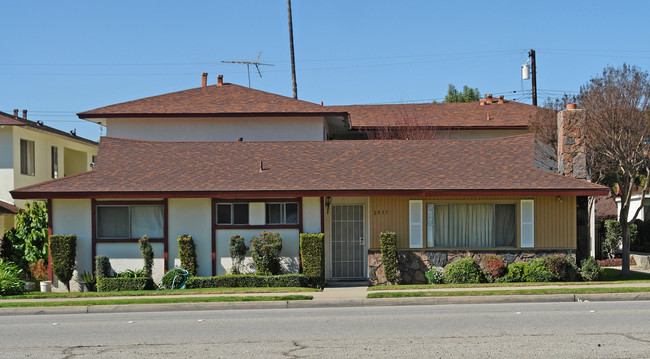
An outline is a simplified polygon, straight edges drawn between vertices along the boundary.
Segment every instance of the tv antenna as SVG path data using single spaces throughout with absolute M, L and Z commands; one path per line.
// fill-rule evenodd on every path
M 226 61 L 220 61 L 223 63 L 240 64 L 244 64 L 247 66 L 248 78 L 248 82 L 249 88 L 251 87 L 250 72 L 250 65 L 254 65 L 260 77 L 262 77 L 262 75 L 259 66 L 275 66 L 272 64 L 268 64 L 259 62 L 261 54 L 261 50 L 260 52 L 259 50 L 257 58 L 254 60 L 248 60 Z

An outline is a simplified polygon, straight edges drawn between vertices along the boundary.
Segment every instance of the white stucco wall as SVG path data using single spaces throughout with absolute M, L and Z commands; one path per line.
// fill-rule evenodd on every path
M 238 137 L 242 137 L 244 141 L 275 141 L 322 140 L 326 139 L 326 123 L 323 117 L 300 117 L 246 118 L 239 118 L 112 118 L 106 120 L 107 136 L 120 138 L 159 141 L 236 141 Z
M 304 197 L 302 200 L 302 205 L 303 231 L 305 233 L 322 233 L 321 224 L 321 218 L 320 197 Z
M 186 234 L 191 235 L 195 244 L 198 265 L 197 272 L 198 276 L 211 276 L 212 260 L 211 252 L 212 248 L 211 244 L 212 238 L 211 225 L 212 227 L 211 214 L 211 199 L 204 198 L 198 199 L 169 199 L 168 205 L 169 217 L 168 228 L 169 240 L 168 249 L 169 253 L 168 262 L 169 268 L 180 265 L 178 253 L 178 236 Z
M 4 200 L 5 202 L 14 203 L 9 191 L 14 188 L 14 177 L 13 154 L 13 140 L 12 127 L 8 126 L 0 126 L 0 200 Z
M 134 270 L 141 270 L 144 266 L 144 261 L 138 243 L 97 243 L 96 255 L 104 255 L 109 258 L 112 268 L 118 273 L 126 271 L 127 269 Z M 159 282 L 164 274 L 164 245 L 161 243 L 151 243 L 154 254 L 154 264 L 152 270 L 152 276 L 155 282 Z
M 79 291 L 80 286 L 76 280 L 79 278 L 78 273 L 86 271 L 92 272 L 92 237 L 91 228 L 92 224 L 91 213 L 91 199 L 56 199 L 52 201 L 52 227 L 53 234 L 62 235 L 75 234 L 77 237 L 76 260 L 76 269 L 70 285 L 72 291 Z M 54 281 L 53 286 L 53 290 L 58 291 L 66 291 L 65 285 Z
M 638 194 L 632 196 L 630 204 L 630 209 L 628 215 L 628 221 L 632 221 L 636 212 L 641 205 L 642 207 L 641 196 L 642 195 Z M 645 213 L 648 208 L 650 208 L 650 194 L 647 194 L 643 203 L 644 208 L 642 208 L 639 214 L 636 218 L 639 219 L 644 220 L 646 213 Z M 620 198 L 616 197 L 617 208 L 617 212 L 620 213 L 621 203 Z

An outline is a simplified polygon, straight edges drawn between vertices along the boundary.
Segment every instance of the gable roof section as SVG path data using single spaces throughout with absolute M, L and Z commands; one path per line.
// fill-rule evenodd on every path
M 448 128 L 502 128 L 525 129 L 529 126 L 529 118 L 538 108 L 534 106 L 510 101 L 506 101 L 501 104 L 495 102 L 482 105 L 478 101 L 467 103 L 432 103 L 410 104 L 366 105 L 324 106 L 332 111 L 349 113 L 352 127 L 357 129 L 366 128 L 403 125 Z
M 198 116 L 225 116 L 258 114 L 291 116 L 304 115 L 325 115 L 333 112 L 320 105 L 229 83 L 221 85 L 214 85 L 165 94 L 112 105 L 80 113 L 77 115 L 83 119 L 113 117 L 146 117 L 153 116 L 162 117 L 183 116 L 187 117 Z
M 44 125 L 40 124 L 37 122 L 14 116 L 1 111 L 0 112 L 0 125 L 9 126 L 20 126 L 29 127 L 43 131 L 49 132 L 55 134 L 74 140 L 79 141 L 96 146 L 98 143 L 94 141 L 81 137 L 79 137 L 70 133 L 63 131 Z
M 0 214 L 5 214 L 14 215 L 18 213 L 18 209 L 16 206 L 2 200 L 0 200 Z
M 401 194 L 405 195 L 540 194 L 593 195 L 608 193 L 607 187 L 535 169 L 533 165 L 534 135 L 524 135 L 495 139 L 415 141 L 332 141 L 278 142 L 151 142 L 103 137 L 100 143 L 100 151 L 93 171 L 22 188 L 12 191 L 13 198 L 146 197 L 230 197 L 296 195 L 308 196 Z M 260 160 L 264 168 L 260 172 Z

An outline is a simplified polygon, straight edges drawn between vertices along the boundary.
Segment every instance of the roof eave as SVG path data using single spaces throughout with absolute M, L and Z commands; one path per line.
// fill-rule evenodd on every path
M 348 116 L 348 112 L 329 112 L 326 111 L 322 112 L 242 112 L 220 113 L 119 113 L 115 114 L 105 113 L 78 113 L 77 115 L 80 119 L 103 118 L 148 118 L 146 117 L 161 118 L 190 117 L 197 117 L 201 118 L 210 117 L 295 117 L 318 116 Z

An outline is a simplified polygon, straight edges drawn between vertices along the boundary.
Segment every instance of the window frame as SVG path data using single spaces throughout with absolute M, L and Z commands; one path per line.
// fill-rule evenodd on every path
M 132 233 L 132 228 L 131 207 L 136 206 L 162 206 L 163 214 L 163 237 L 149 237 L 150 242 L 155 243 L 165 243 L 165 248 L 168 229 L 168 206 L 166 200 L 136 201 L 99 201 L 93 200 L 92 233 L 93 239 L 95 243 L 130 243 L 137 242 L 140 238 L 133 237 Z M 98 230 L 98 213 L 100 207 L 128 207 L 129 229 L 129 237 L 120 237 L 110 236 L 104 237 L 99 235 Z
M 521 248 L 520 243 L 521 237 L 520 228 L 520 200 L 489 201 L 466 201 L 460 200 L 458 201 L 424 201 L 422 208 L 422 231 L 423 237 L 421 248 L 425 250 L 489 250 L 493 249 L 500 250 L 513 250 Z M 496 205 L 514 205 L 515 213 L 515 221 L 514 225 L 515 235 L 515 242 L 513 246 L 496 246 L 496 237 L 495 239 L 495 245 L 492 247 L 442 247 L 438 246 L 428 247 L 428 230 L 429 222 L 428 209 L 429 205 L 443 205 L 450 206 L 459 204 L 468 205 L 491 205 L 494 214 L 493 221 L 496 221 Z M 492 233 L 495 237 L 496 235 L 496 226 L 493 226 Z
M 220 226 L 230 226 L 249 225 L 250 219 L 250 207 L 249 203 L 237 202 L 231 203 L 233 202 L 221 202 L 214 205 L 217 207 L 216 212 L 217 213 L 216 224 Z M 248 208 L 247 209 L 248 214 L 249 218 L 247 219 L 247 223 L 235 223 L 235 205 L 240 205 L 242 204 L 246 204 Z M 230 207 L 230 223 L 221 222 L 220 224 L 218 217 L 218 206 L 226 206 L 226 205 Z
M 20 141 L 20 147 L 19 151 L 20 159 L 20 174 L 28 176 L 35 176 L 35 170 L 36 166 L 35 159 L 35 141 L 21 138 Z M 29 170 L 31 166 L 31 171 Z M 25 144 L 25 146 L 22 145 Z
M 282 201 L 284 202 L 277 202 L 265 202 L 265 225 L 297 225 L 300 221 L 299 205 L 298 202 Z M 268 205 L 280 205 L 280 222 L 274 223 L 269 222 L 269 216 Z M 297 208 L 296 211 L 297 218 L 295 223 L 288 223 L 287 220 L 286 204 L 295 204 Z
M 302 233 L 303 223 L 303 217 L 301 213 L 302 209 L 302 197 L 295 198 L 221 198 L 212 198 L 212 220 L 214 229 L 297 229 Z M 296 224 L 250 224 L 250 219 L 248 224 L 221 224 L 217 223 L 217 204 L 235 204 L 237 203 L 264 203 L 264 222 L 266 222 L 266 203 L 293 203 L 297 204 L 297 210 L 298 220 Z M 250 206 L 249 208 L 249 217 L 250 215 Z
M 51 160 L 51 178 L 54 179 L 58 179 L 59 177 L 58 156 L 58 147 L 56 146 L 51 146 L 50 156 Z

